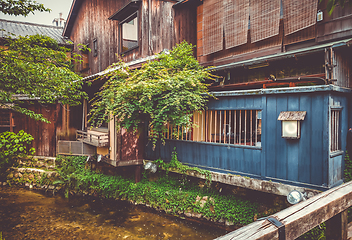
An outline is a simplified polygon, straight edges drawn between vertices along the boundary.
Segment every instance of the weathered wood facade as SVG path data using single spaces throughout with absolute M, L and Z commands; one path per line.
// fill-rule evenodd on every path
M 352 32 L 351 7 L 337 8 L 330 17 L 326 11 L 326 1 L 308 0 L 300 2 L 292 0 L 258 1 L 189 0 L 177 1 L 136 0 L 124 1 L 100 0 L 74 0 L 64 34 L 76 43 L 87 44 L 92 50 L 87 56 L 90 67 L 81 67 L 81 72 L 87 75 L 86 81 L 102 74 L 104 69 L 120 57 L 134 69 L 152 56 L 185 40 L 195 45 L 195 55 L 203 66 L 211 66 L 219 77 L 210 87 L 218 99 L 211 99 L 204 115 L 194 115 L 194 121 L 201 121 L 200 127 L 184 134 L 180 138 L 166 140 L 166 145 L 157 145 L 156 150 L 144 139 L 127 136 L 124 130 L 116 132 L 113 122 L 109 125 L 110 133 L 110 159 L 119 161 L 125 158 L 126 162 L 138 159 L 169 159 L 175 146 L 182 162 L 216 171 L 231 173 L 319 189 L 329 188 L 342 183 L 347 130 L 352 125 L 350 97 L 352 63 L 351 56 Z M 305 111 L 305 119 L 299 123 L 300 136 L 292 139 L 282 137 L 283 123 L 278 118 L 281 112 L 292 112 Z M 126 23 L 137 24 L 136 37 L 130 45 L 125 45 L 124 30 Z
M 74 0 L 72 6 L 68 22 L 64 31 L 64 35 L 72 40 L 75 44 L 75 50 L 78 51 L 77 44 L 84 44 L 93 50 L 88 53 L 89 68 L 81 66 L 80 70 L 88 76 L 93 75 L 104 70 L 110 65 L 115 62 L 121 57 L 125 62 L 129 62 L 159 53 L 165 49 L 170 49 L 175 45 L 174 14 L 172 7 L 175 1 L 137 0 L 133 1 L 125 0 L 116 1 L 112 0 L 100 0 L 96 1 L 90 0 Z M 138 29 L 138 47 L 124 53 L 121 48 L 121 23 L 133 13 L 137 13 Z M 94 49 L 94 42 L 96 42 L 96 49 Z
M 86 44 L 92 51 L 83 53 L 84 61 L 77 69 L 86 76 L 86 80 L 94 78 L 95 74 L 98 74 L 120 58 L 124 61 L 130 64 L 131 69 L 138 67 L 151 56 L 160 52 L 166 49 L 170 49 L 174 46 L 176 41 L 174 23 L 174 15 L 173 6 L 177 1 L 137 0 L 128 1 L 102 0 L 95 1 L 91 0 L 75 0 L 72 4 L 71 11 L 63 34 L 75 43 L 75 51 L 79 52 L 78 44 Z M 106 127 L 109 137 L 109 146 L 97 146 L 97 153 L 105 156 L 107 161 L 115 166 L 138 165 L 142 164 L 144 157 L 145 136 L 143 135 L 144 130 L 140 130 L 138 134 L 129 133 L 123 129 L 117 130 L 115 122 L 111 121 Z M 86 139 L 92 139 L 92 136 L 97 135 L 103 129 L 93 129 L 89 130 L 89 125 L 87 122 L 87 114 L 89 111 L 89 101 L 83 105 L 83 124 L 81 130 L 86 131 L 84 142 L 93 145 Z M 102 82 L 94 84 L 86 89 L 89 94 L 90 98 L 94 98 L 94 93 L 98 92 Z M 132 32 L 126 32 L 125 28 Z

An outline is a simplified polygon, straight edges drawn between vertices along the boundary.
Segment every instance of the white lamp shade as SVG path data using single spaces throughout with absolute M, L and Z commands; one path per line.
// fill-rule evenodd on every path
M 287 138 L 299 138 L 300 136 L 300 121 L 291 120 L 289 121 L 282 121 L 282 137 Z

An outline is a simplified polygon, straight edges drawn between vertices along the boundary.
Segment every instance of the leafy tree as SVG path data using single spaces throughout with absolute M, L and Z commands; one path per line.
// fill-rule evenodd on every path
M 7 171 L 7 169 L 13 166 L 16 158 L 29 154 L 34 154 L 34 148 L 28 149 L 28 145 L 32 142 L 33 138 L 30 134 L 26 134 L 22 129 L 19 133 L 7 132 L 0 133 L 0 179 L 3 180 Z
M 130 130 L 136 130 L 141 123 L 145 122 L 149 122 L 150 137 L 153 141 L 154 147 L 158 139 L 164 140 L 163 133 L 167 132 L 166 125 L 168 123 L 175 127 L 180 125 L 189 129 L 192 125 L 192 117 L 194 111 L 199 111 L 204 109 L 207 101 L 207 84 L 205 84 L 205 79 L 212 79 L 213 75 L 211 75 L 209 68 L 203 68 L 193 56 L 193 45 L 183 42 L 172 49 L 168 54 L 162 53 L 157 55 L 157 60 L 148 62 L 139 69 L 134 70 L 130 70 L 126 64 L 121 61 L 110 67 L 117 69 L 108 75 L 108 79 L 92 104 L 93 108 L 90 113 L 93 124 L 98 125 L 105 121 L 109 121 L 111 116 L 116 116 L 121 127 Z
M 79 76 L 72 71 L 72 64 L 69 56 L 70 50 L 59 45 L 55 40 L 45 36 L 37 35 L 32 36 L 20 37 L 13 38 L 9 37 L 4 39 L 4 47 L 0 48 L 0 105 L 23 113 L 37 120 L 48 121 L 40 115 L 20 106 L 19 97 L 26 97 L 44 103 L 56 103 L 58 100 L 64 104 L 77 105 L 86 94 L 81 91 L 82 83 Z
M 48 12 L 52 11 L 49 9 L 44 7 L 44 5 L 31 0 L 0 0 L 0 12 L 4 13 L 5 14 L 18 16 L 19 15 L 28 16 L 29 13 L 33 13 L 36 11 L 44 12 L 44 11 Z
M 1 39 L 0 46 L 0 107 L 5 107 L 25 114 L 37 120 L 48 122 L 43 116 L 20 106 L 21 102 L 18 97 L 26 97 L 44 103 L 54 103 L 59 101 L 64 104 L 77 105 L 86 94 L 81 91 L 82 85 L 80 81 L 81 78 L 72 71 L 72 62 L 69 56 L 70 50 L 64 47 L 59 46 L 55 40 L 46 36 L 36 35 L 35 36 L 15 37 L 17 38 L 7 37 Z M 21 15 L 25 16 L 36 11 L 45 11 L 50 12 L 51 10 L 44 7 L 44 5 L 32 0 L 0 0 L 0 12 L 10 15 Z M 4 35 L 11 35 L 9 32 Z
M 335 8 L 335 7 L 339 5 L 340 6 L 343 8 L 344 6 L 348 4 L 350 5 L 352 4 L 352 0 L 328 0 L 327 5 L 327 10 L 330 15 L 331 15 Z M 319 1 L 322 2 L 322 0 Z

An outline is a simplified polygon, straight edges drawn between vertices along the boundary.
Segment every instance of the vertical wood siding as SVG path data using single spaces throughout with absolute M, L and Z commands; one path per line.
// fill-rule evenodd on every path
M 196 27 L 198 20 L 202 21 L 202 19 L 199 19 L 199 16 L 195 14 L 197 11 L 197 7 L 194 5 L 190 5 L 186 8 L 179 8 L 175 9 L 175 18 L 174 22 L 175 34 L 175 43 L 180 43 L 185 40 L 186 41 L 194 45 L 198 45 L 197 44 L 198 35 L 201 39 L 202 36 L 199 36 L 197 32 L 197 27 Z
M 326 10 L 327 0 L 323 0 L 318 6 L 318 10 L 321 10 L 323 13 L 323 20 L 317 23 L 317 27 L 316 38 L 317 42 L 322 42 L 330 40 L 339 38 L 348 37 L 352 35 L 352 8 L 349 4 L 345 4 L 344 8 L 337 6 L 330 16 Z
M 331 186 L 342 180 L 343 153 L 335 158 L 329 156 L 329 92 L 310 92 L 312 93 L 282 94 L 275 94 L 256 96 L 221 97 L 217 100 L 211 100 L 208 105 L 209 110 L 246 109 L 257 109 L 262 110 L 262 140 L 261 147 L 233 146 L 225 144 L 170 140 L 166 140 L 165 145 L 158 144 L 154 152 L 151 147 L 147 144 L 146 155 L 147 159 L 155 159 L 159 158 L 170 161 L 172 152 L 175 146 L 178 154 L 178 159 L 183 162 L 212 169 L 216 171 L 228 171 L 254 177 L 272 179 L 293 184 L 309 184 L 317 186 Z M 305 120 L 301 122 L 301 138 L 296 140 L 281 138 L 281 121 L 277 120 L 281 111 L 307 111 Z M 341 117 L 341 133 L 342 151 L 345 151 L 345 141 L 347 134 L 347 99 L 345 95 L 333 94 L 333 98 L 343 106 Z
M 18 132 L 22 130 L 32 135 L 34 139 L 32 143 L 32 147 L 34 147 L 36 151 L 35 155 L 44 156 L 56 156 L 56 131 L 60 124 L 60 104 L 52 104 L 42 105 L 37 103 L 35 104 L 26 106 L 28 109 L 41 114 L 52 123 L 44 123 L 40 121 L 36 121 L 22 114 L 18 113 L 14 113 L 14 120 L 16 127 L 14 128 L 14 132 Z
M 126 5 L 130 1 L 126 0 L 117 1 L 113 0 L 87 0 L 82 3 L 80 8 L 71 33 L 70 38 L 76 45 L 76 51 L 78 51 L 77 44 L 88 44 L 92 50 L 93 44 L 93 40 L 97 40 L 98 47 L 97 56 L 93 56 L 93 51 L 89 53 L 89 69 L 83 72 L 87 75 L 91 75 L 104 70 L 110 65 L 117 61 L 119 50 L 119 21 L 108 19 L 111 15 Z M 139 17 L 139 47 L 123 54 L 123 60 L 127 62 L 161 52 L 164 49 L 171 49 L 175 43 L 175 38 L 173 2 L 151 0 L 151 7 L 148 0 L 143 0 L 138 13 Z M 149 35 L 149 28 L 151 24 L 151 32 Z M 149 19 L 152 21 L 149 26 Z M 151 14 L 149 17 L 149 11 Z
M 142 132 L 140 128 L 137 133 L 129 132 L 126 131 L 126 129 L 121 128 L 119 136 L 121 141 L 120 145 L 120 149 L 118 149 L 119 153 L 119 159 L 116 160 L 124 161 L 135 160 L 139 160 L 143 159 L 144 151 L 144 139 L 143 130 Z
M 352 66 L 351 53 L 345 50 L 335 50 L 333 54 L 333 66 L 334 66 L 333 70 L 333 74 L 332 78 L 337 80 L 336 85 L 343 87 L 352 87 Z
M 82 3 L 80 8 L 71 33 L 70 39 L 74 41 L 75 45 L 80 44 L 88 44 L 91 49 L 93 48 L 93 40 L 97 38 L 98 49 L 97 56 L 93 57 L 93 51 L 89 53 L 89 69 L 85 74 L 90 75 L 102 71 L 114 62 L 116 62 L 116 53 L 118 53 L 118 21 L 107 20 L 111 15 L 119 9 L 123 7 L 128 1 L 126 0 L 117 1 L 109 0 L 87 0 Z

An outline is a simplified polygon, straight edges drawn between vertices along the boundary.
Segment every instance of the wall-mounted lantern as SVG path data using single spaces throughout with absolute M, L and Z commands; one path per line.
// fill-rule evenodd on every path
M 324 20 L 323 19 L 323 13 L 320 9 L 317 13 L 317 22 Z
M 288 139 L 299 139 L 301 130 L 300 129 L 300 122 L 304 120 L 306 115 L 306 111 L 287 111 L 283 112 L 280 112 L 278 119 L 278 120 L 282 121 L 282 137 Z

